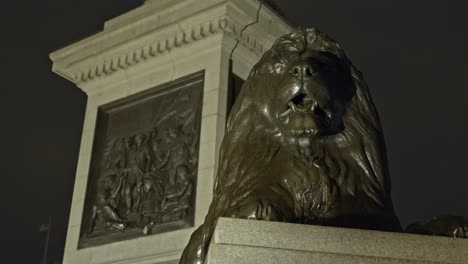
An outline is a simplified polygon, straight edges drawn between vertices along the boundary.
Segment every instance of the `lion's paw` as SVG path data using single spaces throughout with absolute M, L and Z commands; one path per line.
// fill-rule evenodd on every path
M 455 216 L 445 215 L 436 217 L 435 217 L 428 221 L 414 223 L 410 225 L 406 228 L 406 232 L 411 233 L 432 235 L 445 236 L 456 238 L 468 238 L 468 221 L 461 216 Z
M 282 221 L 282 218 L 275 208 L 275 207 L 270 201 L 262 199 L 251 199 L 241 204 L 243 205 L 237 207 L 235 211 L 230 215 L 230 217 L 251 219 L 256 220 L 278 221 Z

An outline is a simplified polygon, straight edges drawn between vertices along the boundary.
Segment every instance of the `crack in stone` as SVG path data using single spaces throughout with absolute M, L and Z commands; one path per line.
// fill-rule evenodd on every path
M 244 26 L 240 32 L 240 36 L 239 39 L 236 39 L 236 42 L 232 50 L 231 51 L 229 58 L 230 62 L 232 59 L 232 57 L 235 51 L 240 43 L 240 39 L 241 39 L 245 30 L 251 26 L 258 23 L 259 21 L 260 12 L 263 6 L 263 0 L 259 0 L 259 6 L 257 10 L 256 16 L 256 20 Z

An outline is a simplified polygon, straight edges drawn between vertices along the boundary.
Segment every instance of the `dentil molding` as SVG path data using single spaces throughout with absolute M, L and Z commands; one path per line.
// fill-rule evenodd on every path
M 250 51 L 259 56 L 272 45 L 274 39 L 290 30 L 290 26 L 285 21 L 281 19 L 268 7 L 255 0 L 189 0 L 181 1 L 176 0 L 172 2 L 164 1 L 165 6 L 159 5 L 157 11 L 144 10 L 151 7 L 152 3 L 147 4 L 122 16 L 107 22 L 104 31 L 51 54 L 50 56 L 53 61 L 53 71 L 78 85 L 110 75 L 116 72 L 130 68 L 144 61 L 155 59 L 159 56 L 195 42 L 200 41 L 216 34 L 226 34 L 232 37 Z M 195 14 L 186 12 L 193 10 Z M 196 5 L 198 9 L 191 6 Z

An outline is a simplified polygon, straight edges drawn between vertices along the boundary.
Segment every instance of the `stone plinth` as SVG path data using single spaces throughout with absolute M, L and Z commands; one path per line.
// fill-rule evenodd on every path
M 217 168 L 218 152 L 224 132 L 231 73 L 246 79 L 252 67 L 279 36 L 289 32 L 291 28 L 272 10 L 257 0 L 162 0 L 150 1 L 138 8 L 104 23 L 103 31 L 50 54 L 53 63 L 53 72 L 76 84 L 88 97 L 74 187 L 63 262 L 69 264 L 140 263 L 177 263 L 190 235 L 203 221 L 211 201 L 214 178 Z M 99 112 L 102 107 L 165 85 L 195 73 L 203 73 L 203 102 L 201 118 L 195 205 L 193 227 L 84 248 L 79 243 L 83 235 L 83 213 L 86 209 L 86 193 L 92 165 Z
M 276 264 L 286 264 L 290 263 L 299 264 L 351 264 L 358 263 L 362 264 L 433 263 L 468 263 L 468 240 L 407 234 L 317 226 L 262 221 L 221 218 L 218 222 L 210 247 L 208 258 L 208 264 Z

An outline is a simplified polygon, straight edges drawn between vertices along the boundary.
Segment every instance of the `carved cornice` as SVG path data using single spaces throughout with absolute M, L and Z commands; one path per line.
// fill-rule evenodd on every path
M 204 39 L 216 34 L 227 34 L 239 41 L 239 43 L 258 56 L 262 55 L 266 49 L 277 36 L 271 36 L 262 29 L 258 27 L 253 27 L 243 31 L 245 25 L 252 21 L 245 21 L 245 17 L 238 17 L 238 15 L 225 15 L 188 28 L 183 29 L 176 23 L 172 23 L 173 30 L 168 30 L 163 34 L 149 32 L 149 34 L 155 34 L 158 36 L 149 41 L 141 42 L 141 45 L 134 46 L 130 46 L 123 52 L 115 53 L 109 52 L 110 49 L 84 56 L 73 60 L 69 59 L 65 62 L 64 57 L 72 55 L 67 54 L 61 57 L 55 54 L 51 55 L 52 60 L 54 60 L 54 71 L 78 85 L 107 76 L 111 75 L 118 71 L 127 69 L 147 60 L 151 60 L 179 48 Z M 134 38 L 118 45 L 123 45 L 133 42 L 138 43 L 138 40 Z M 283 28 L 289 27 L 283 21 Z
M 122 69 L 126 69 L 146 60 L 154 58 L 181 47 L 208 37 L 211 35 L 224 32 L 232 35 L 234 38 L 239 39 L 240 43 L 256 54 L 261 55 L 264 50 L 264 45 L 253 36 L 245 32 L 241 35 L 241 30 L 244 26 L 238 24 L 231 19 L 224 17 L 194 27 L 187 31 L 183 31 L 164 39 L 154 42 L 130 51 L 126 54 L 107 59 L 99 62 L 94 66 L 86 68 L 83 70 L 73 73 L 73 81 L 76 83 L 81 83 L 111 74 Z

